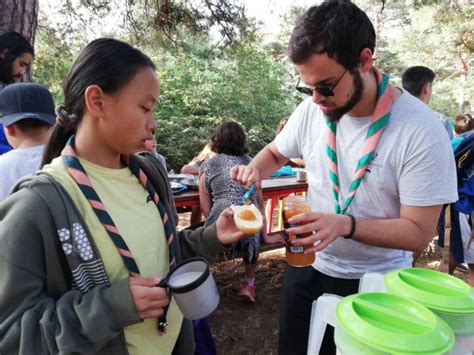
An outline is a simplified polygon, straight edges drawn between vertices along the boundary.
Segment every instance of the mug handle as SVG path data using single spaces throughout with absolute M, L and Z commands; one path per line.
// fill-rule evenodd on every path
M 166 318 L 169 305 L 168 305 L 164 307 L 164 311 L 163 315 L 159 317 L 158 322 L 158 330 L 160 334 L 164 333 L 166 332 L 166 328 L 168 324 L 167 322 L 167 318 Z M 159 284 L 154 287 L 159 287 L 167 289 L 168 287 L 168 278 L 166 277 L 161 280 Z M 169 295 L 169 290 L 168 293 Z
M 154 287 L 168 288 L 168 281 L 167 277 L 166 277 L 162 279 L 159 284 L 158 284 Z

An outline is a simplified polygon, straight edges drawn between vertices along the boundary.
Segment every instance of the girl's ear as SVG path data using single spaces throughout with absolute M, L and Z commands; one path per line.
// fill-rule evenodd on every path
M 373 62 L 373 55 L 372 51 L 368 48 L 364 48 L 361 52 L 359 58 L 360 56 L 360 59 L 359 70 L 363 73 L 369 72 L 371 70 Z
M 92 85 L 87 87 L 85 91 L 85 105 L 88 111 L 93 117 L 97 117 L 99 118 L 104 116 L 103 107 L 104 94 L 101 88 L 97 85 Z

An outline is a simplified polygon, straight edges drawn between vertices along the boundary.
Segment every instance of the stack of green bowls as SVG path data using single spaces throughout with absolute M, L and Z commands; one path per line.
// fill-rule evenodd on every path
M 364 293 L 346 297 L 339 302 L 336 309 L 336 320 L 335 341 L 339 354 L 365 354 L 369 355 L 392 354 L 445 354 L 451 349 L 454 343 L 454 334 L 450 327 L 438 316 L 420 304 L 407 298 L 387 293 Z
M 448 274 L 428 269 L 414 268 L 408 268 L 390 272 L 385 275 L 384 280 L 385 286 L 390 293 L 408 298 L 421 304 L 433 311 L 449 324 L 455 335 L 470 335 L 474 336 L 474 289 L 461 280 Z

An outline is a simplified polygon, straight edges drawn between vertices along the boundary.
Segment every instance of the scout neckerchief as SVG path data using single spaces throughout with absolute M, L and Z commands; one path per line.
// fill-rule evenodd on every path
M 336 146 L 336 138 L 337 124 L 325 117 L 327 127 L 326 142 L 326 149 L 329 165 L 329 173 L 332 184 L 332 192 L 335 202 L 335 211 L 339 214 L 345 214 L 359 188 L 368 166 L 374 155 L 375 150 L 382 134 L 384 128 L 388 122 L 390 114 L 393 98 L 392 99 L 391 87 L 388 83 L 388 76 L 381 74 L 377 68 L 373 67 L 377 82 L 377 101 L 370 125 L 363 145 L 360 159 L 359 159 L 353 179 L 351 183 L 348 196 L 342 208 L 339 203 L 339 197 L 340 187 L 338 173 L 338 168 Z
M 68 141 L 61 153 L 62 159 L 69 173 L 81 190 L 117 248 L 120 255 L 131 276 L 139 276 L 140 272 L 133 256 L 125 241 L 116 227 L 100 198 L 94 189 L 90 180 L 76 153 L 74 143 L 74 135 Z M 169 256 L 170 270 L 176 265 L 176 247 L 173 233 L 174 229 L 172 220 L 168 215 L 152 183 L 141 169 L 136 161 L 126 155 L 121 157 L 121 160 L 133 173 L 148 192 L 158 209 L 162 219 L 169 250 Z M 159 318 L 159 331 L 164 332 L 166 325 L 166 320 L 167 306 L 163 316 Z

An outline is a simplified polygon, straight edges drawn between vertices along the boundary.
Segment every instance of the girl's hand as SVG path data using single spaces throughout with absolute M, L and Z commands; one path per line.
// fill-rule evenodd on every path
M 231 208 L 227 208 L 221 213 L 216 222 L 216 227 L 217 237 L 220 242 L 225 245 L 234 243 L 246 236 L 244 233 L 239 230 L 235 224 L 233 217 L 233 212 Z
M 136 276 L 130 278 L 130 288 L 135 305 L 139 315 L 142 320 L 149 318 L 156 318 L 162 315 L 164 307 L 169 304 L 169 301 L 166 289 L 160 287 L 156 287 L 162 279 L 156 278 L 145 278 Z

